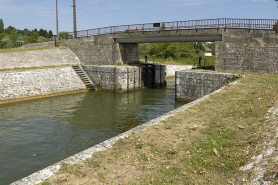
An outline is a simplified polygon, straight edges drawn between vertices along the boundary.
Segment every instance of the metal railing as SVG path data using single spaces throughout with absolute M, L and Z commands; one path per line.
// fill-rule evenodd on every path
M 180 21 L 170 22 L 150 23 L 142 24 L 126 25 L 106 27 L 86 30 L 77 31 L 77 37 L 88 37 L 97 35 L 110 34 L 124 33 L 145 32 L 165 30 L 177 30 L 175 31 L 190 29 L 203 29 L 214 28 L 218 29 L 223 28 L 225 29 L 230 28 L 251 29 L 274 30 L 278 31 L 278 19 L 244 19 L 222 18 L 217 19 L 210 19 L 198 20 Z M 73 36 L 75 32 L 69 32 L 68 34 Z

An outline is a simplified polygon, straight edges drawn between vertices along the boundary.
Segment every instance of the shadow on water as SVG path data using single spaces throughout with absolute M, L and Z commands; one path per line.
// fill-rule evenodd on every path
M 157 117 L 182 105 L 183 103 L 174 101 L 174 80 L 171 80 L 167 88 L 149 88 L 127 93 L 119 93 L 94 91 L 85 93 L 75 94 L 10 104 L 0 105 L 0 180 L 0 184 L 8 184 L 46 167 L 92 146 L 150 120 Z

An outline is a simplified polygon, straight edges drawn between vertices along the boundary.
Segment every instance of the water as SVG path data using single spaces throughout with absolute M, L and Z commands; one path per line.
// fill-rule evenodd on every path
M 182 105 L 184 103 L 174 101 L 174 80 L 169 80 L 167 88 L 160 88 L 142 89 L 134 92 L 124 93 L 117 93 L 98 91 L 94 91 L 30 101 L 21 102 L 12 104 L 0 105 L 0 184 L 9 184 L 57 162 L 110 138 L 172 110 Z

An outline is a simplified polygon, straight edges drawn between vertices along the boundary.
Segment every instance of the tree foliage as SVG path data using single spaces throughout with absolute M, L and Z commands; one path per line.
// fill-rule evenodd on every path
M 0 21 L 0 48 L 8 48 L 21 46 L 23 44 L 36 43 L 41 42 L 52 41 L 53 39 L 53 34 L 51 30 L 49 31 L 42 29 L 41 29 L 38 31 L 37 29 L 31 30 L 29 30 L 26 28 L 23 30 L 16 29 L 15 27 L 9 26 L 6 28 L 4 28 L 4 22 L 1 18 Z
M 198 48 L 194 48 L 194 44 L 192 43 L 186 42 L 182 42 L 180 43 L 152 43 L 140 44 L 140 54 L 143 59 L 145 55 L 146 56 L 153 57 L 157 58 L 173 60 L 177 60 L 181 58 L 192 58 L 196 57 L 203 56 L 204 49 L 203 46 L 204 45 L 208 47 L 214 51 L 215 49 L 214 43 L 198 43 L 199 47 Z
M 59 39 L 67 39 L 72 38 L 72 35 L 68 34 L 68 32 L 62 31 L 63 32 L 59 32 Z
M 3 33 L 4 31 L 4 23 L 2 19 L 0 19 L 0 33 Z

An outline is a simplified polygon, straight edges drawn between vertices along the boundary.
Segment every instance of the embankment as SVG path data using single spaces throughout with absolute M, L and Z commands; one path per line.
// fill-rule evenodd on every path
M 19 181 L 13 184 L 31 184 L 38 183 L 55 173 L 60 168 L 59 172 L 42 184 L 233 184 L 234 177 L 236 177 L 243 172 L 238 172 L 240 166 L 244 165 L 252 156 L 249 155 L 249 146 L 256 142 L 265 140 L 264 135 L 257 135 L 256 133 L 264 124 L 264 115 L 277 99 L 277 94 L 275 90 L 278 88 L 277 75 L 255 74 L 250 74 L 240 80 L 234 85 L 225 86 L 223 90 L 201 99 L 195 101 L 189 105 L 187 105 L 156 119 L 98 145 Z M 260 175 L 260 180 L 270 183 L 273 179 L 268 180 Z M 74 165 L 68 165 L 86 158 L 87 160 Z M 245 129 L 240 129 L 239 125 Z M 242 184 L 242 180 L 237 184 Z M 141 130 L 145 131 L 135 133 Z
M 14 99 L 45 95 L 70 91 L 73 91 L 85 89 L 85 86 L 75 72 L 71 67 L 61 67 L 57 68 L 37 69 L 17 71 L 12 71 L 0 72 L 0 102 Z
M 66 49 L 50 49 L 31 51 L 22 52 L 6 53 L 1 53 L 0 56 L 0 69 L 1 71 L 6 70 L 26 68 L 38 68 L 54 66 L 64 66 L 77 65 L 81 64 L 81 62 L 75 54 L 69 49 L 65 48 Z
M 76 91 L 85 90 L 86 88 L 80 78 L 72 68 L 71 65 L 80 65 L 81 63 L 77 56 L 69 49 L 47 49 L 45 50 L 40 50 L 23 52 L 5 53 L 0 54 L 0 103 L 4 103 L 12 101 L 17 101 L 21 99 L 31 99 L 37 97 L 45 96 Z

